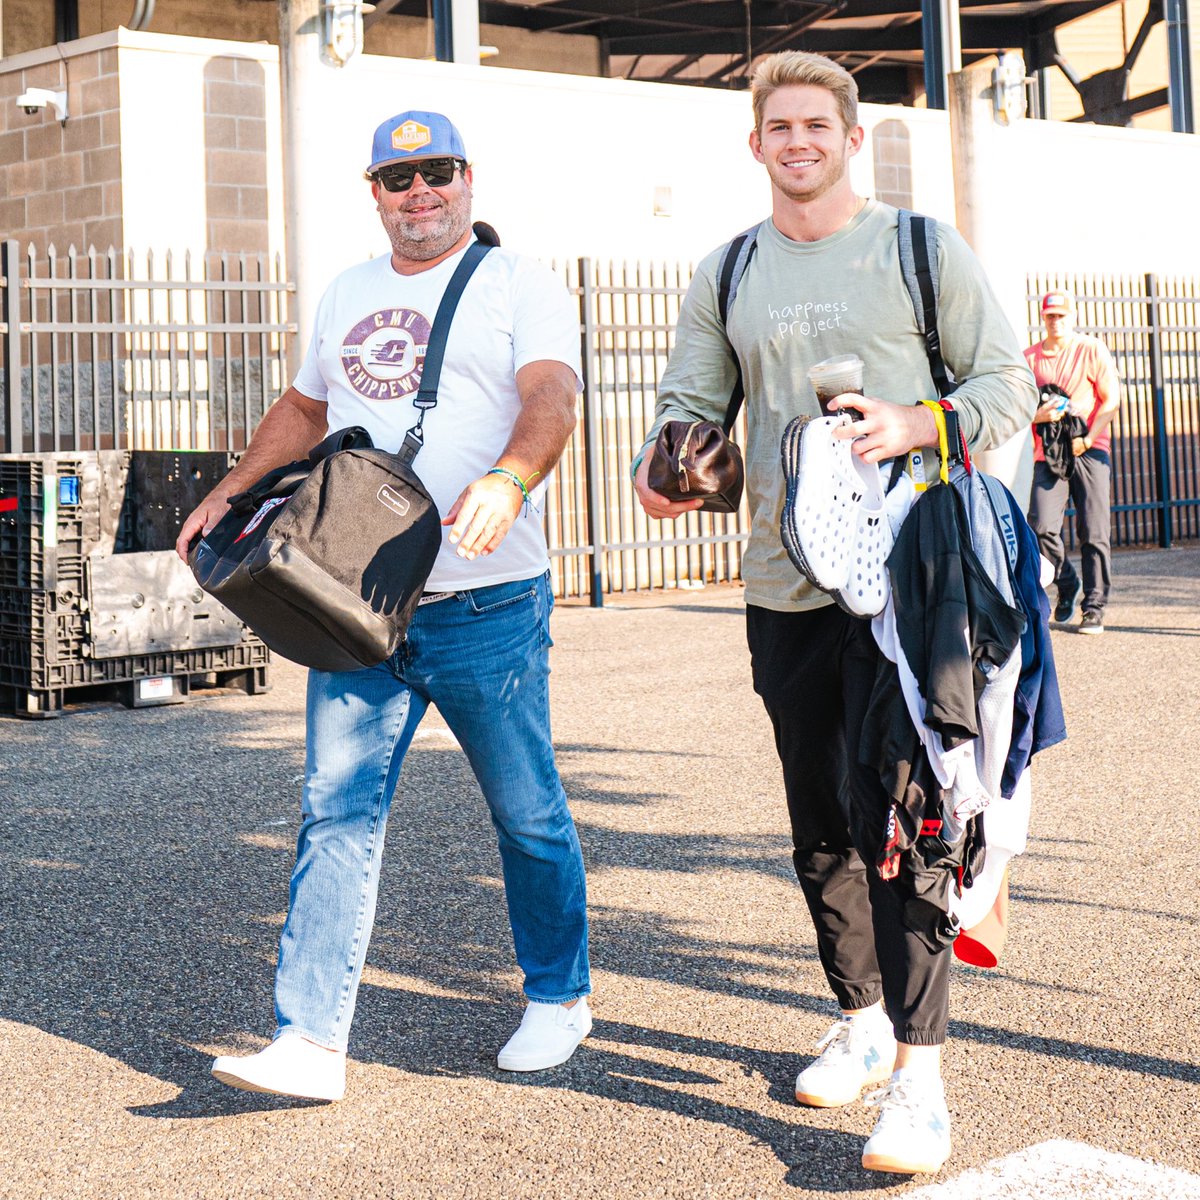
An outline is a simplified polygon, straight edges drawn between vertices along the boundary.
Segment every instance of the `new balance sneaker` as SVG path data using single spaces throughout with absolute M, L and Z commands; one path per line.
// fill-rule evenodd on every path
M 852 1018 L 844 1017 L 835 1022 L 815 1046 L 820 1056 L 797 1076 L 795 1094 L 798 1103 L 816 1107 L 840 1107 L 857 1101 L 864 1088 L 888 1079 L 893 1070 L 896 1053 L 896 1043 L 891 1024 L 881 1006 L 877 1005 Z
M 1085 611 L 1082 615 L 1078 629 L 1078 633 L 1089 635 L 1098 635 L 1103 634 L 1104 630 L 1102 613 L 1094 611 Z
M 346 1053 L 325 1049 L 298 1035 L 285 1032 L 259 1053 L 247 1056 L 220 1056 L 214 1062 L 210 1072 L 219 1082 L 247 1091 L 291 1096 L 303 1099 L 334 1101 L 341 1100 L 345 1093 Z
M 1083 587 L 1081 580 L 1077 575 L 1073 584 L 1067 587 L 1059 586 L 1058 591 L 1058 599 L 1053 612 L 1053 619 L 1055 623 L 1065 624 L 1071 621 L 1082 593 Z
M 559 1065 L 567 1061 L 592 1028 L 592 1018 L 586 997 L 581 997 L 570 1009 L 562 1005 L 532 1002 L 528 1004 L 519 1027 L 497 1056 L 497 1066 L 503 1070 L 522 1072 L 535 1071 Z
M 863 1150 L 862 1165 L 868 1170 L 905 1174 L 934 1173 L 944 1165 L 951 1152 L 950 1121 L 941 1078 L 935 1075 L 919 1075 L 901 1069 L 893 1075 L 885 1087 L 867 1097 L 866 1104 L 878 1108 L 879 1114 L 874 1129 Z

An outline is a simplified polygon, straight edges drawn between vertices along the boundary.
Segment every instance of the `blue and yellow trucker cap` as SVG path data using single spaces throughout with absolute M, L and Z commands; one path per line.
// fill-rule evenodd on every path
M 443 114 L 416 110 L 411 110 L 387 119 L 374 132 L 371 165 L 366 169 L 369 174 L 388 164 L 430 157 L 449 156 L 465 160 L 467 156 L 461 135 L 454 125 Z

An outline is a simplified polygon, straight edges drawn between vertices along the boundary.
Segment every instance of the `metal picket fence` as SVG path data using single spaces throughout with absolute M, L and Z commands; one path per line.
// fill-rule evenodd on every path
M 256 255 L 159 256 L 116 251 L 34 255 L 10 240 L 0 243 L 0 453 L 118 449 L 241 450 L 272 400 L 288 385 L 289 283 L 279 261 Z M 636 502 L 628 465 L 645 438 L 691 268 L 681 264 L 600 262 L 582 258 L 553 264 L 578 302 L 585 385 L 578 425 L 545 498 L 544 515 L 556 594 L 601 604 L 607 595 L 661 588 L 685 589 L 738 578 L 749 525 L 746 510 L 726 516 L 696 512 L 669 524 L 648 519 Z M 1028 277 L 1031 341 L 1040 336 L 1035 299 L 1052 286 L 1076 293 L 1080 328 L 1103 337 L 1116 356 L 1124 387 L 1114 446 L 1114 545 L 1171 544 L 1175 539 L 1200 537 L 1200 285 L 1195 281 L 1146 276 L 1113 278 L 1037 275 Z
M 0 453 L 121 449 L 243 450 L 266 408 L 287 385 L 286 343 L 296 326 L 288 321 L 288 297 L 295 287 L 283 278 L 279 261 L 260 256 L 208 255 L 202 261 L 111 250 L 37 254 L 10 240 L 0 244 L 0 394 L 3 398 Z M 747 516 L 698 514 L 667 525 L 647 518 L 636 501 L 627 466 L 646 434 L 690 269 L 683 266 L 599 264 L 581 258 L 555 265 L 579 304 L 585 387 L 578 426 L 545 496 L 544 515 L 556 594 L 601 603 L 606 594 L 660 588 L 688 588 L 739 577 L 741 547 L 748 534 Z
M 281 259 L 255 255 L 158 256 L 114 249 L 36 253 L 10 240 L 0 243 L 0 305 L 4 410 L 1 449 L 7 453 L 109 449 L 241 450 L 268 406 L 286 385 L 286 338 L 296 330 L 287 320 L 287 297 L 295 285 L 282 279 Z
M 584 258 L 556 265 L 580 306 L 585 388 L 580 422 L 547 498 L 546 515 L 551 556 L 560 596 L 584 595 L 597 605 L 605 595 L 659 588 L 687 589 L 740 578 L 741 552 L 750 530 L 745 503 L 737 514 L 691 513 L 673 523 L 648 519 L 636 499 L 629 468 L 651 425 L 659 380 L 672 347 L 679 308 L 690 280 L 691 268 L 679 264 L 598 262 Z M 734 432 L 739 441 L 744 435 L 744 415 Z

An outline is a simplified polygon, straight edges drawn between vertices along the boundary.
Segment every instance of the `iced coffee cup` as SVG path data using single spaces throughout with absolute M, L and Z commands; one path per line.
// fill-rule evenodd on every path
M 863 362 L 856 354 L 845 354 L 826 359 L 812 365 L 806 372 L 823 414 L 829 415 L 829 401 L 843 393 L 863 394 Z

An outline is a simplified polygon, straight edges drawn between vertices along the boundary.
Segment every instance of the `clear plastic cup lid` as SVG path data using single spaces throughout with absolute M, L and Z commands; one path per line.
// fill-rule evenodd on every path
M 844 354 L 825 359 L 810 366 L 807 373 L 811 377 L 839 376 L 853 373 L 862 369 L 863 365 L 862 360 L 855 354 Z

